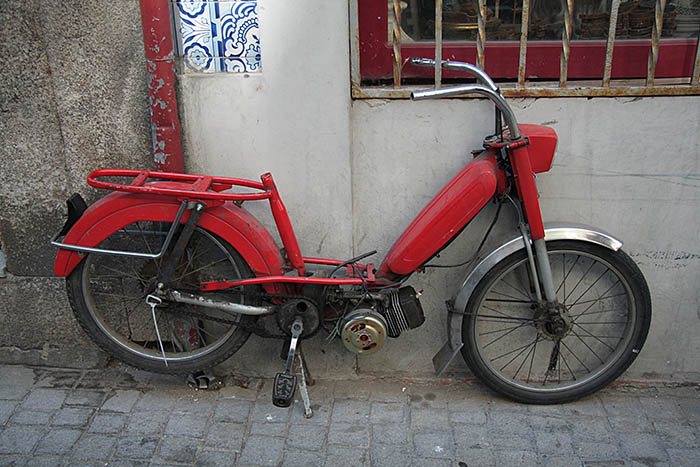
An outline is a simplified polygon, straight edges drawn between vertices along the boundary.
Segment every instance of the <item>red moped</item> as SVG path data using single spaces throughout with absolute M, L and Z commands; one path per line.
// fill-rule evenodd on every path
M 132 170 L 97 169 L 88 178 L 89 185 L 113 191 L 89 207 L 77 194 L 68 201 L 69 220 L 52 242 L 59 247 L 54 274 L 66 277 L 69 301 L 82 328 L 104 351 L 129 364 L 150 371 L 178 374 L 211 368 L 239 350 L 251 333 L 288 340 L 286 369 L 276 375 L 272 398 L 276 405 L 289 406 L 297 385 L 293 362 L 300 362 L 302 395 L 310 415 L 305 383 L 308 376 L 298 342 L 322 331 L 339 338 L 350 351 L 360 354 L 376 353 L 390 338 L 420 326 L 425 320 L 418 293 L 405 283 L 414 272 L 422 270 L 493 199 L 498 205 L 492 228 L 502 205 L 512 206 L 520 221 L 515 236 L 488 253 L 475 255 L 469 271 L 447 306 L 447 341 L 433 360 L 438 375 L 460 350 L 469 367 L 486 385 L 509 398 L 528 403 L 558 403 L 574 400 L 600 389 L 621 374 L 637 356 L 647 336 L 651 317 L 650 295 L 644 277 L 615 238 L 595 228 L 572 224 L 543 225 L 533 174 L 550 171 L 558 137 L 551 128 L 517 123 L 514 113 L 490 77 L 472 64 L 444 61 L 443 68 L 471 73 L 479 83 L 417 92 L 411 98 L 418 100 L 475 93 L 488 97 L 496 106 L 496 128 L 470 160 L 403 231 L 379 266 L 362 262 L 375 251 L 345 260 L 303 256 L 271 173 L 262 174 L 261 182 L 234 178 Z M 268 199 L 283 247 L 241 204 Z M 413 66 L 435 66 L 431 59 L 412 59 Z

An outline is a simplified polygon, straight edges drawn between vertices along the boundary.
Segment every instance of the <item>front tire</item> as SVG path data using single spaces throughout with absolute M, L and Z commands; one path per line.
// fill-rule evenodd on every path
M 145 300 L 147 295 L 153 293 L 157 279 L 169 253 L 158 259 L 89 253 L 67 278 L 67 290 L 70 303 L 78 322 L 94 342 L 110 355 L 132 366 L 153 372 L 173 374 L 186 374 L 210 368 L 228 358 L 245 343 L 250 334 L 240 325 L 251 318 L 210 308 L 165 301 L 155 309 L 158 328 L 156 332 L 151 309 Z M 234 248 L 218 237 L 197 226 L 170 281 L 174 289 L 196 291 L 200 282 L 211 280 L 234 280 L 253 277 L 251 269 Z M 104 249 L 158 253 L 171 223 L 140 221 L 131 224 L 110 235 L 98 246 Z M 225 300 L 254 305 L 255 298 L 235 292 L 228 292 Z M 161 341 L 165 350 L 166 366 L 161 351 Z
M 577 241 L 554 241 L 546 243 L 558 299 L 566 319 L 552 323 L 537 305 L 530 277 L 528 260 L 524 250 L 514 253 L 502 260 L 488 272 L 475 289 L 466 307 L 462 328 L 464 346 L 462 350 L 463 356 L 470 369 L 490 388 L 507 397 L 525 403 L 550 404 L 568 402 L 588 395 L 607 385 L 627 369 L 637 356 L 645 341 L 651 321 L 651 302 L 647 284 L 639 268 L 622 250 L 614 251 L 598 245 Z

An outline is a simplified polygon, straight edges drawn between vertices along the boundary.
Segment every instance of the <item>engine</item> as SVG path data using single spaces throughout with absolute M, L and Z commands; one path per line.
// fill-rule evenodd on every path
M 370 354 L 380 349 L 383 345 L 386 336 L 395 338 L 405 331 L 416 328 L 424 323 L 425 317 L 417 294 L 411 286 L 398 289 L 391 289 L 387 292 L 382 293 L 382 299 L 376 301 L 372 308 L 360 308 L 353 311 L 344 318 L 341 336 L 344 344 L 350 351 L 361 354 Z

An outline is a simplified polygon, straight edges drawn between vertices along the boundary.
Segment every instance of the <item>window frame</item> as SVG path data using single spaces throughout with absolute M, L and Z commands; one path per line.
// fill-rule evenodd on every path
M 482 60 L 486 72 L 496 79 L 511 81 L 502 85 L 505 95 L 518 96 L 548 96 L 693 95 L 700 94 L 700 47 L 696 38 L 628 39 L 615 41 L 613 32 L 613 40 L 529 41 L 525 38 L 525 54 L 521 54 L 522 41 L 484 41 Z M 479 64 L 479 41 L 453 41 L 419 42 L 395 44 L 391 39 L 388 27 L 390 13 L 386 0 L 351 0 L 350 11 L 353 34 L 351 48 L 352 83 L 353 97 L 390 97 L 403 98 L 409 96 L 411 87 L 400 86 L 404 78 L 447 79 L 464 77 L 456 72 L 434 70 L 405 65 L 405 58 L 411 57 L 438 58 Z M 366 86 L 366 81 L 390 78 L 394 74 L 394 86 Z M 568 45 L 569 51 L 564 80 L 560 75 L 563 51 Z M 528 82 L 528 76 L 540 76 L 558 83 L 554 86 L 549 82 Z M 395 65 L 395 50 L 403 58 L 401 66 Z M 613 4 L 615 22 L 620 1 L 616 0 Z M 656 66 L 652 68 L 650 56 L 655 53 Z M 441 8 L 441 0 L 436 0 L 436 8 Z

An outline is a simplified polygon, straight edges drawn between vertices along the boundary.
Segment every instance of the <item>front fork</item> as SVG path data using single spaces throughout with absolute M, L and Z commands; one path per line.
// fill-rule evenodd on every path
M 556 294 L 549 259 L 546 248 L 544 229 L 535 181 L 528 152 L 527 140 L 517 140 L 510 144 L 508 149 L 516 185 L 530 232 L 528 236 L 525 227 L 521 222 L 520 227 L 528 255 L 536 296 L 540 303 L 544 299 L 548 303 L 552 304 L 556 302 Z M 534 249 L 534 258 L 528 239 L 531 238 Z

